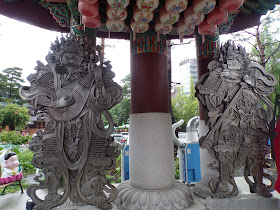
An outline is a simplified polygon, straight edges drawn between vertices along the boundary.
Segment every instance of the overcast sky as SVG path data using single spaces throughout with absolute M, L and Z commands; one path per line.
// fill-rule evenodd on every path
M 43 29 L 21 22 L 0 15 L 0 71 L 10 67 L 19 67 L 23 69 L 23 78 L 25 79 L 30 74 L 35 72 L 34 69 L 37 60 L 41 60 L 44 63 L 46 63 L 45 58 L 49 50 L 51 42 L 55 40 L 57 36 L 60 37 L 61 33 Z M 105 58 L 111 61 L 113 66 L 113 70 L 116 74 L 115 81 L 120 82 L 126 75 L 130 73 L 130 46 L 129 41 L 125 40 L 106 39 L 105 44 L 112 47 L 105 47 Z M 195 58 L 195 44 L 193 41 L 190 45 L 176 46 L 172 48 L 172 64 L 173 72 L 176 78 L 176 70 L 180 61 L 187 57 L 190 58 Z M 179 40 L 175 40 L 176 43 L 179 43 Z M 97 40 L 97 44 L 99 44 L 100 40 Z
M 45 57 L 48 53 L 50 45 L 56 38 L 61 36 L 61 33 L 47 30 L 8 18 L 0 15 L 0 71 L 10 67 L 19 67 L 23 69 L 23 77 L 26 81 L 28 75 L 35 72 L 34 68 L 36 65 L 36 61 L 39 60 L 46 64 Z M 113 71 L 115 72 L 116 76 L 114 80 L 119 83 L 126 75 L 130 73 L 130 45 L 128 40 L 105 39 L 105 45 L 111 46 L 105 48 L 105 59 L 112 61 Z M 179 62 L 185 58 L 196 58 L 195 43 L 194 41 L 187 45 L 174 45 L 172 48 L 172 79 L 174 82 L 178 82 L 179 72 L 178 73 Z M 171 40 L 175 43 L 179 43 L 179 40 Z M 100 40 L 98 39 L 96 44 L 100 44 Z M 225 38 L 221 37 L 221 39 L 224 43 Z M 188 42 L 189 40 L 184 39 L 184 42 Z M 29 83 L 25 83 L 25 85 L 29 85 Z
M 12 67 L 19 67 L 23 69 L 23 78 L 25 79 L 30 74 L 35 72 L 34 68 L 36 65 L 36 61 L 39 60 L 46 64 L 45 57 L 48 53 L 51 44 L 56 38 L 61 36 L 61 33 L 47 30 L 8 18 L 0 15 L 0 69 L 1 71 L 7 68 Z M 113 67 L 113 71 L 117 74 L 115 79 L 118 83 L 127 74 L 129 74 L 130 57 L 129 56 L 129 42 L 122 40 L 106 40 L 106 45 L 111 45 L 113 44 L 117 47 L 110 47 L 110 49 L 106 50 L 106 58 L 112 61 Z

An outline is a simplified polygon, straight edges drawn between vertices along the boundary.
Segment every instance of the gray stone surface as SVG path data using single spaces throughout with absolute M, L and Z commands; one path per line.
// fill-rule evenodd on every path
M 26 202 L 29 198 L 27 194 L 25 193 L 21 194 L 20 192 L 15 192 L 17 193 L 11 193 L 6 195 L 0 196 L 0 209 L 3 210 L 24 210 L 26 206 Z M 245 200 L 243 197 L 248 195 L 253 196 L 257 196 L 256 194 L 252 194 L 249 192 L 249 188 L 246 182 L 243 177 L 236 177 L 235 180 L 239 189 L 241 195 L 240 199 L 249 202 L 251 201 L 245 198 Z M 206 206 L 206 200 L 195 196 L 194 199 L 194 203 L 187 209 L 190 210 L 208 210 Z M 280 194 L 275 191 L 272 192 L 273 196 L 272 198 L 263 198 L 264 199 L 261 203 L 261 205 L 264 205 L 269 207 L 267 202 L 271 202 L 275 205 L 272 210 L 276 210 L 280 209 L 280 206 L 277 206 L 277 200 L 279 203 L 280 195 Z M 62 207 L 58 209 L 71 210 L 89 210 L 99 209 L 92 206 L 85 206 L 81 207 L 73 206 L 71 206 L 66 207 Z M 44 196 L 46 195 L 46 191 L 44 190 L 38 190 L 37 193 L 40 196 Z M 245 207 L 244 209 L 240 208 L 238 210 L 257 210 L 259 209 L 255 208 L 248 207 L 247 209 Z M 113 202 L 113 210 L 117 209 Z M 267 209 L 263 208 L 258 210 L 270 210 L 271 209 Z M 262 198 L 261 196 L 258 196 L 258 198 Z M 225 210 L 231 210 L 229 208 Z M 220 199 L 221 203 L 222 199 Z
M 280 209 L 280 200 L 274 197 L 270 198 L 265 198 L 259 195 L 255 194 L 246 194 L 248 195 L 243 195 L 233 196 L 229 198 L 215 199 L 208 197 L 206 200 L 206 207 L 210 210 L 275 210 Z

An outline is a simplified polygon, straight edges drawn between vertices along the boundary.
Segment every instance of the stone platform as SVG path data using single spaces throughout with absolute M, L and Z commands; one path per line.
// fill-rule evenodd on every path
M 234 197 L 227 199 L 223 199 L 215 200 L 210 198 L 204 199 L 197 197 L 196 196 L 194 200 L 194 204 L 187 210 L 225 210 L 280 210 L 280 195 L 277 191 L 272 192 L 273 196 L 272 198 L 264 198 L 260 196 L 249 192 L 249 188 L 246 182 L 243 177 L 235 177 L 238 187 L 240 191 L 240 196 Z M 26 193 L 18 192 L 0 196 L 0 210 L 22 210 L 26 209 L 26 202 L 29 198 Z M 99 209 L 92 206 L 65 206 L 58 208 L 53 208 L 60 210 L 90 210 Z M 42 190 L 37 190 L 40 197 L 46 195 L 46 191 Z M 113 209 L 116 210 L 116 206 L 113 205 Z
M 245 195 L 240 195 L 229 198 L 219 199 L 213 199 L 209 196 L 206 200 L 206 208 L 210 210 L 276 210 L 280 209 L 280 201 L 279 199 L 274 197 L 270 198 L 265 198 L 261 196 L 254 194 L 249 194 Z

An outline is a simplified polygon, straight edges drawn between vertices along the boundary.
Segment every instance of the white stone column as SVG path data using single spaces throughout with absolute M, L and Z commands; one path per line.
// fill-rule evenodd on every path
M 174 176 L 175 176 L 174 168 L 173 147 L 172 130 L 171 117 L 169 113 L 139 113 L 137 114 L 131 114 L 130 119 L 130 169 L 130 185 L 133 187 L 143 189 L 162 189 L 174 186 L 175 182 Z
M 153 210 L 162 209 L 186 209 L 193 201 L 193 195 L 189 188 L 183 183 L 175 181 L 174 163 L 173 152 L 172 125 L 170 113 L 138 113 L 130 115 L 130 129 L 129 136 L 130 152 L 129 150 L 130 160 L 129 164 L 130 172 L 130 180 L 122 183 L 118 187 L 119 194 L 116 203 L 117 207 L 121 209 L 126 209 L 130 210 L 135 209 L 149 209 Z
M 196 184 L 192 191 L 198 196 L 204 198 L 205 198 L 211 195 L 211 191 L 209 187 L 208 186 L 208 180 L 214 177 L 218 177 L 218 172 L 208 167 L 208 163 L 211 163 L 216 160 L 213 156 L 210 155 L 206 148 L 205 149 L 201 149 L 200 147 L 200 156 L 201 172 L 201 176 L 202 178 L 200 182 L 196 183 Z M 200 120 L 199 123 L 199 138 L 200 136 L 204 136 L 208 133 L 209 129 L 204 120 Z

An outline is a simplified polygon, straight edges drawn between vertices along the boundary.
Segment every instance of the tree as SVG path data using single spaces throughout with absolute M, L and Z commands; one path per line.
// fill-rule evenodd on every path
M 279 61 L 280 53 L 280 41 L 277 37 L 280 31 L 280 27 L 278 27 L 277 22 L 279 25 L 280 21 L 279 13 L 280 11 L 280 6 L 278 6 L 273 10 L 268 12 L 267 15 L 261 18 L 261 24 L 257 26 L 250 30 L 248 29 L 241 32 L 235 34 L 234 36 L 237 41 L 245 42 L 249 43 L 252 47 L 251 53 L 249 53 L 251 60 L 260 64 L 269 72 L 273 74 L 276 78 L 277 83 L 275 87 L 275 90 L 273 94 L 271 94 L 271 99 L 274 104 L 275 95 L 280 93 L 279 74 L 280 76 L 280 59 Z
M 280 31 L 280 27 L 275 27 L 276 22 L 280 23 L 279 15 L 275 16 L 273 15 L 275 12 L 280 13 L 280 6 L 278 6 L 263 19 L 260 26 L 256 28 L 255 38 L 256 40 L 255 46 L 252 50 L 252 54 L 256 61 L 260 63 L 267 71 L 273 74 L 276 78 L 277 83 L 275 87 L 275 91 L 271 95 L 271 99 L 274 103 L 275 99 L 275 95 L 280 93 L 279 74 L 280 76 L 280 63 L 279 59 L 280 55 L 280 40 L 277 39 L 277 35 L 278 35 Z
M 123 91 L 123 95 L 129 97 L 130 97 L 131 83 L 131 77 L 129 73 L 128 75 L 124 76 L 126 77 L 121 80 L 121 81 L 124 85 L 122 87 Z
M 0 80 L 1 78 L 0 87 L 0 94 L 1 98 L 0 100 L 5 103 L 17 103 L 21 105 L 25 103 L 24 100 L 21 99 L 18 92 L 21 85 L 24 81 L 21 77 L 22 75 L 22 69 L 17 67 L 12 67 L 14 68 L 8 68 L 4 70 L 3 69 L 3 73 L 0 73 Z
M 123 84 L 122 88 L 123 90 L 123 94 L 124 96 L 121 102 L 113 107 L 110 111 L 110 112 L 113 116 L 113 118 L 118 126 L 125 124 L 127 124 L 129 121 L 130 109 L 130 87 L 131 87 L 130 83 L 131 79 L 130 74 L 127 74 L 121 81 Z
M 199 103 L 196 97 L 195 96 L 195 92 L 194 83 L 192 79 L 191 80 L 191 88 L 190 95 L 188 96 L 184 94 L 183 90 L 183 86 L 178 87 L 178 91 L 175 97 L 175 98 L 172 99 L 172 109 L 175 120 L 177 122 L 181 119 L 183 119 L 185 121 L 183 125 L 182 126 L 185 130 L 187 122 L 193 117 L 198 115 L 199 105 Z
M 9 104 L 4 107 L 5 108 L 0 109 L 0 123 L 3 129 L 4 128 L 7 126 L 9 126 L 10 130 L 22 130 L 27 124 L 30 119 L 30 117 L 28 113 L 28 109 L 25 107 L 21 107 L 16 104 Z
M 130 110 L 130 98 L 124 97 L 121 102 L 113 107 L 110 111 L 113 116 L 114 121 L 115 121 L 118 126 L 125 124 L 127 124 L 129 120 Z

